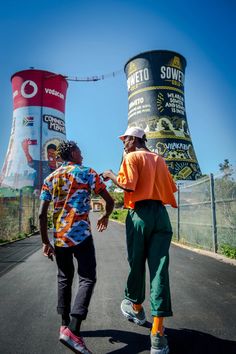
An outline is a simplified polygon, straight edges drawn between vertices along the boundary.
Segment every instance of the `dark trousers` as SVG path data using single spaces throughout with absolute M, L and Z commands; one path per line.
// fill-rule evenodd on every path
M 74 315 L 82 320 L 86 319 L 88 308 L 91 298 L 96 281 L 96 264 L 95 251 L 92 237 L 90 236 L 78 245 L 70 247 L 55 247 L 55 252 L 58 269 L 58 304 L 57 308 L 58 314 L 65 315 L 69 314 Z M 73 256 L 77 262 L 77 270 L 79 278 L 79 285 L 72 309 L 71 308 L 72 285 L 74 274 L 74 269 Z
M 126 233 L 128 253 L 128 259 L 130 267 L 130 271 L 127 282 L 127 286 L 125 290 L 125 297 L 134 303 L 139 304 L 143 303 L 145 296 L 145 264 L 147 260 L 150 274 L 150 298 L 151 312 L 152 316 L 158 316 L 163 317 L 172 316 L 168 266 L 169 266 L 169 249 L 172 236 L 172 230 L 168 214 L 165 208 L 160 201 L 150 200 L 135 203 L 135 209 L 129 210 L 126 220 Z

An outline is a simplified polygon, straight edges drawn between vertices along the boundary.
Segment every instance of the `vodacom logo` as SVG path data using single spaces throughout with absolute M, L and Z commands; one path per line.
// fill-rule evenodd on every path
M 38 90 L 37 84 L 33 81 L 29 80 L 25 80 L 21 86 L 21 95 L 25 98 L 31 98 L 35 96 L 37 94 Z

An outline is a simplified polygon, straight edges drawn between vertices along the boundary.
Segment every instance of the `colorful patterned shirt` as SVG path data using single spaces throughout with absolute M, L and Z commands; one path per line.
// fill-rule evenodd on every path
M 60 247 L 66 247 L 75 246 L 91 235 L 91 230 L 89 218 L 90 204 L 90 199 L 91 191 L 94 191 L 96 195 L 106 188 L 105 184 L 101 180 L 98 174 L 91 168 L 80 165 L 71 162 L 67 162 L 49 175 L 44 181 L 40 197 L 40 200 L 53 201 L 54 207 L 53 217 L 54 231 L 54 245 Z

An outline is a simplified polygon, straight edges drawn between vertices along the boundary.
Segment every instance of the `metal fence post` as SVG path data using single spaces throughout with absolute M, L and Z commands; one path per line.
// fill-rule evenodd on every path
M 178 185 L 177 196 L 177 202 L 178 206 L 177 211 L 177 239 L 179 242 L 180 238 L 180 185 Z
M 210 175 L 210 184 L 211 202 L 212 222 L 212 236 L 213 250 L 216 254 L 217 252 L 217 247 L 218 249 L 217 240 L 217 230 L 216 215 L 215 198 L 214 181 L 214 177 L 212 173 Z
M 22 189 L 20 189 L 19 194 L 19 235 L 22 231 L 22 220 L 23 204 L 22 206 L 23 202 L 23 198 Z
M 32 199 L 33 203 L 33 208 L 32 212 L 33 212 L 32 218 L 32 222 L 35 227 L 35 201 L 36 197 L 35 199 L 35 194 L 32 194 L 33 201 Z

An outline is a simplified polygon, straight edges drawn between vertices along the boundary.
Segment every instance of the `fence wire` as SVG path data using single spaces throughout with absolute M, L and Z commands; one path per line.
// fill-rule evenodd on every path
M 199 247 L 216 252 L 220 252 L 222 246 L 228 245 L 232 247 L 236 247 L 236 168 L 232 168 L 216 176 L 210 175 L 190 184 L 179 184 L 176 196 L 179 205 L 178 209 L 168 208 L 169 215 L 172 223 L 174 238 L 183 243 Z
M 8 189 L 1 195 L 0 193 L 0 242 L 4 242 L 13 240 L 29 234 L 33 232 L 38 229 L 38 218 L 39 202 L 39 198 L 30 191 L 24 190 L 18 190 Z
M 174 238 L 183 243 L 199 247 L 216 252 L 220 252 L 221 246 L 228 245 L 232 247 L 236 247 L 236 168 L 231 168 L 220 175 L 212 176 L 214 175 L 207 176 L 195 182 L 179 184 L 176 198 L 178 201 L 178 209 L 167 207 L 172 224 Z M 22 235 L 27 235 L 38 229 L 38 220 L 39 200 L 38 196 L 34 195 L 30 189 L 25 188 L 21 190 L 16 190 L 8 189 L 4 193 L 0 192 L 0 242 L 10 241 L 17 238 Z

